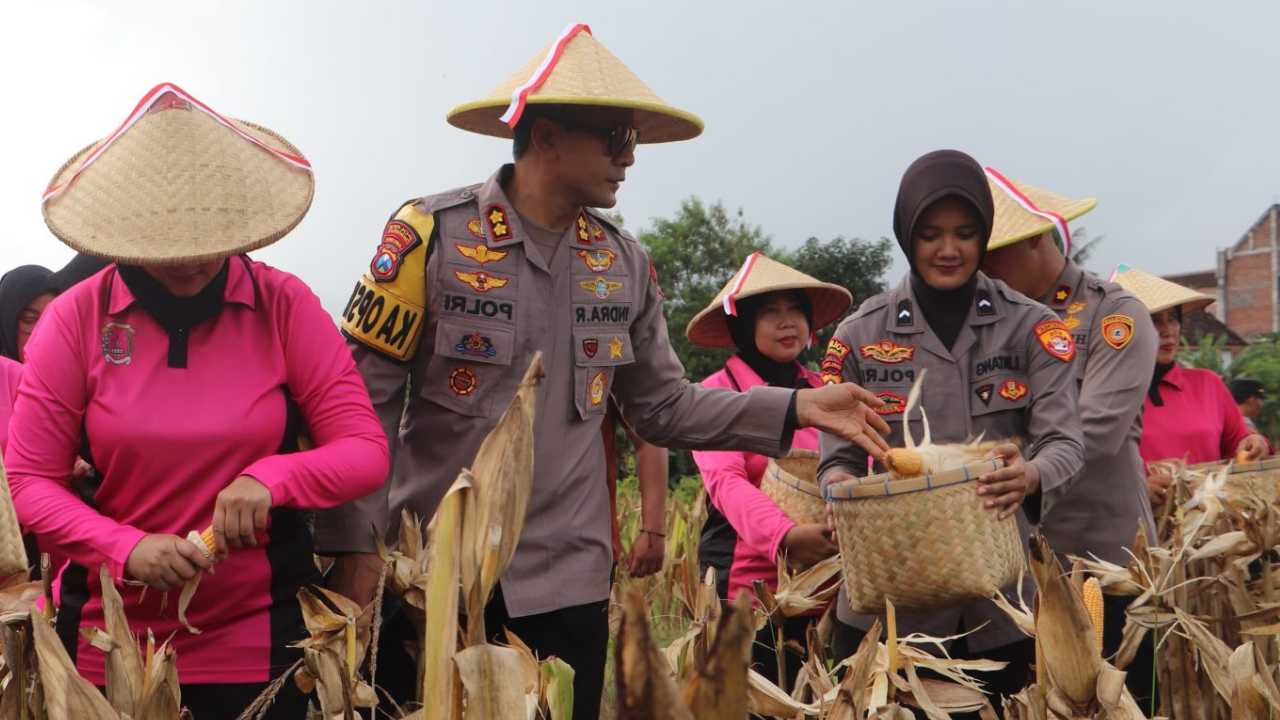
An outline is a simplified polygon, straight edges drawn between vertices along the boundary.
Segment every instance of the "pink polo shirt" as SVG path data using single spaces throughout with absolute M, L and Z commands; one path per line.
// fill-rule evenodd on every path
M 1230 392 L 1218 375 L 1209 370 L 1185 367 L 1176 364 L 1161 380 L 1159 390 L 1163 406 L 1154 406 L 1149 396 L 1144 400 L 1143 427 L 1139 450 L 1144 463 L 1173 458 L 1184 458 L 1191 464 L 1232 459 L 1240 442 L 1250 433 Z
M 710 501 L 726 519 L 737 535 L 729 577 L 727 599 L 734 599 L 742 589 L 751 594 L 754 580 L 763 580 L 770 589 L 777 589 L 777 558 L 782 540 L 795 523 L 759 488 L 770 457 L 754 453 L 730 451 L 696 451 L 691 454 L 699 469 Z M 726 362 L 725 368 L 709 376 L 702 382 L 702 386 L 743 391 L 766 383 L 736 354 Z M 794 432 L 792 449 L 817 450 L 819 437 L 816 429 L 802 428 Z M 819 374 L 798 367 L 812 387 L 820 387 L 821 381 Z
M 293 589 L 276 580 L 306 577 L 312 560 L 300 516 L 282 509 L 328 508 L 372 491 L 383 482 L 390 462 L 387 444 L 361 378 L 335 326 L 313 293 L 296 277 L 244 257 L 232 257 L 221 313 L 189 331 L 187 368 L 168 367 L 168 335 L 137 302 L 112 265 L 58 297 L 46 311 L 29 344 L 6 459 L 17 512 L 23 524 L 88 571 L 87 598 L 80 613 L 81 626 L 102 626 L 97 567 L 104 563 L 118 579 L 134 546 L 147 533 L 185 534 L 211 525 L 216 495 L 240 474 L 251 475 L 269 488 L 274 508 L 270 533 L 284 534 L 254 548 L 234 552 L 203 579 L 187 617 L 203 634 L 197 638 L 183 629 L 176 618 L 177 595 L 120 586 L 133 631 L 144 641 L 149 627 L 160 640 L 172 636 L 183 683 L 244 683 L 265 681 L 284 668 L 273 668 L 272 646 L 297 630 L 273 619 L 290 617 Z M 71 492 L 68 476 L 83 437 L 102 480 L 93 509 Z M 294 399 L 315 447 L 310 451 L 278 455 L 286 433 L 287 397 Z M 77 656 L 80 671 L 92 682 L 103 683 L 103 654 L 81 639 Z M 68 600 L 70 566 L 60 574 L 56 591 L 65 612 Z
M 23 365 L 5 356 L 0 356 L 0 453 L 3 453 L 7 444 L 8 430 L 15 400 L 22 374 Z

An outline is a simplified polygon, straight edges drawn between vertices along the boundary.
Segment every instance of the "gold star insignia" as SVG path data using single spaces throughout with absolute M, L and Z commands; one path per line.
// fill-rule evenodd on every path
M 508 231 L 506 225 L 500 222 L 496 222 L 493 227 L 496 236 L 502 236 L 506 235 Z
M 611 359 L 621 359 L 623 356 L 623 343 L 620 337 L 615 336 L 610 342 L 610 355 Z
M 490 221 L 496 225 L 504 222 L 505 217 L 501 210 L 496 208 L 491 211 L 489 217 Z

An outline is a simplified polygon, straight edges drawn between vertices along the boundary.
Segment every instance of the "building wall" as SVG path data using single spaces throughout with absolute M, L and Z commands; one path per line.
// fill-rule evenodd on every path
M 1219 263 L 1219 297 L 1225 300 L 1215 312 L 1229 327 L 1247 338 L 1260 334 L 1277 331 L 1275 302 L 1277 290 L 1274 243 L 1276 214 L 1273 207 L 1235 246 L 1225 252 Z

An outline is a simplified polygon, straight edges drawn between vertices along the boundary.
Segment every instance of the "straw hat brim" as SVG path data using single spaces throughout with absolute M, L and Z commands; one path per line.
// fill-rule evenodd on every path
M 1181 307 L 1184 313 L 1199 311 L 1216 302 L 1214 298 L 1151 274 L 1131 268 L 1115 275 L 1114 281 L 1141 301 L 1152 315 L 1176 307 Z
M 703 121 L 694 114 L 662 103 L 626 98 L 563 96 L 536 96 L 528 98 L 527 105 L 546 105 L 619 108 L 634 111 L 634 125 L 638 131 L 638 142 L 646 144 L 690 140 L 700 135 L 704 128 Z M 509 105 L 509 98 L 491 98 L 459 105 L 448 113 L 447 120 L 450 124 L 461 129 L 489 136 L 510 139 L 514 136 L 512 129 L 500 120 Z
M 780 291 L 801 290 L 808 295 L 813 311 L 813 326 L 810 330 L 815 332 L 840 318 L 852 304 L 852 294 L 844 288 L 834 284 L 818 282 L 784 282 L 736 295 L 738 301 L 757 296 Z M 708 348 L 735 348 L 722 303 L 725 292 L 722 290 L 710 304 L 691 319 L 686 329 L 686 336 L 695 345 Z
M 305 217 L 315 194 L 313 173 L 294 167 L 242 138 L 204 114 L 195 111 L 171 109 L 147 114 L 125 133 L 61 193 L 42 205 L 45 223 L 57 238 L 79 252 L 126 264 L 155 265 L 208 262 L 268 246 L 288 233 Z M 242 131 L 271 147 L 301 157 L 301 151 L 277 133 L 251 122 L 232 120 Z M 50 185 L 62 184 L 86 155 L 102 144 L 102 139 L 82 149 L 60 167 Z
M 993 182 L 989 179 L 995 210 L 991 237 L 988 243 L 988 250 L 996 250 L 1053 230 L 1054 223 L 1025 209 Z M 1056 213 L 1069 222 L 1082 216 L 1097 206 L 1096 198 L 1073 199 L 1031 186 L 1014 182 L 1015 186 L 1041 209 Z

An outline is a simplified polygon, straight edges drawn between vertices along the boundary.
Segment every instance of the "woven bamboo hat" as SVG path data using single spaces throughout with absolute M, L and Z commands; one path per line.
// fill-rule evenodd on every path
M 309 164 L 294 145 L 272 131 L 253 123 L 225 118 L 172 84 L 161 84 L 152 89 L 113 134 L 81 150 L 57 171 L 44 195 L 42 211 L 47 225 L 60 240 L 80 252 L 128 264 L 149 265 L 206 262 L 263 247 L 287 234 L 305 216 L 314 195 L 314 178 Z
M 556 41 L 540 52 L 482 99 L 454 107 L 447 115 L 448 122 L 461 129 L 495 137 L 510 138 L 525 105 L 547 105 L 609 107 L 632 110 L 639 143 L 657 143 L 691 139 L 702 133 L 703 121 L 694 114 L 669 105 L 598 41 L 585 24 L 575 24 L 565 29 Z
M 1121 265 L 1112 276 L 1112 280 L 1134 295 L 1154 314 L 1173 307 L 1181 307 L 1185 313 L 1200 310 L 1216 301 L 1212 297 L 1137 269 Z
M 1069 248 L 1070 234 L 1066 224 L 1092 210 L 1097 204 L 1096 198 L 1073 199 L 1029 185 L 1011 180 L 989 166 L 986 171 L 994 202 L 995 211 L 992 232 L 987 249 L 994 250 L 1056 229 Z
M 687 337 L 695 345 L 712 348 L 734 346 L 727 320 L 728 315 L 737 315 L 736 302 L 746 298 L 776 291 L 801 290 L 808 295 L 813 311 L 813 331 L 826 326 L 841 316 L 852 304 L 851 292 L 837 285 L 823 282 L 757 252 L 749 256 L 739 270 L 720 291 L 710 304 L 691 319 L 686 330 Z

